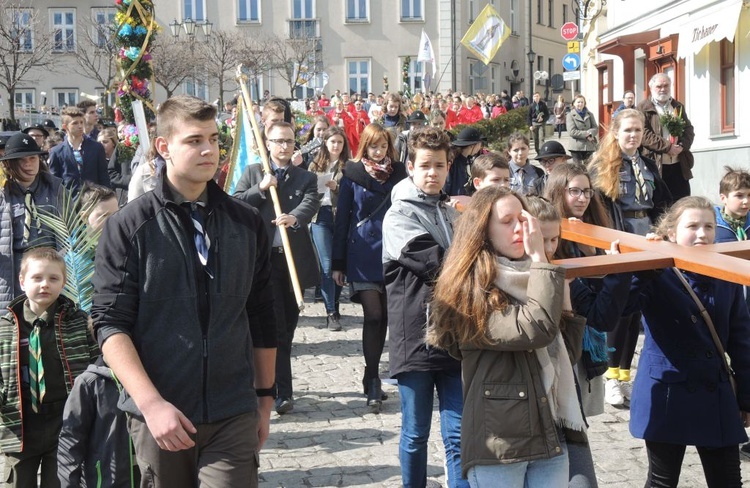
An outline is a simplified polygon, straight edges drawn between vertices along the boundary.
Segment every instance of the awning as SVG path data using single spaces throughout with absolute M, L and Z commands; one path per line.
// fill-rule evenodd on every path
M 703 47 L 712 42 L 724 39 L 733 40 L 736 31 L 740 13 L 743 5 L 743 0 L 729 0 L 719 2 L 715 6 L 690 14 L 688 21 L 679 29 L 678 58 L 682 58 L 699 53 Z

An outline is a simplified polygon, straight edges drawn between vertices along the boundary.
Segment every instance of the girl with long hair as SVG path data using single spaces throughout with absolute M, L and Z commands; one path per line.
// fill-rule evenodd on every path
M 647 486 L 677 487 L 686 446 L 696 446 L 709 488 L 732 488 L 742 486 L 738 444 L 748 441 L 744 427 L 750 426 L 750 326 L 750 318 L 741 285 L 671 268 L 660 273 L 634 279 L 633 288 L 638 294 L 635 306 L 642 311 L 645 321 L 645 338 L 631 401 L 630 432 L 634 437 L 644 439 L 649 463 Z M 656 229 L 657 238 L 691 248 L 714 243 L 716 220 L 712 202 L 702 197 L 685 197 L 676 202 L 661 218 Z M 726 353 L 736 380 L 736 390 L 732 385 Z
M 397 93 L 390 92 L 386 96 L 383 108 L 383 114 L 378 122 L 390 131 L 395 138 L 406 128 L 407 119 L 401 96 Z
M 569 149 L 575 162 L 585 164 L 591 155 L 597 149 L 598 126 L 593 114 L 586 108 L 586 100 L 584 96 L 579 94 L 574 99 L 572 104 L 573 108 L 568 113 L 566 119 L 566 126 L 568 133 L 572 139 Z
M 328 329 L 336 331 L 341 330 L 339 307 L 339 299 L 342 287 L 333 281 L 332 270 L 332 255 L 334 224 L 334 220 L 339 192 L 339 187 L 343 174 L 343 169 L 350 156 L 350 152 L 345 133 L 340 127 L 330 127 L 323 132 L 321 136 L 323 143 L 315 159 L 309 166 L 309 170 L 317 175 L 319 183 L 318 187 L 321 192 L 321 206 L 311 225 L 311 236 L 317 252 L 321 270 L 321 293 L 326 310 Z
M 458 223 L 451 246 L 436 285 L 427 340 L 430 345 L 448 350 L 453 356 L 462 360 L 464 404 L 461 451 L 463 472 L 471 486 L 537 487 L 568 486 L 567 432 L 584 434 L 585 426 L 577 396 L 572 366 L 576 353 L 567 350 L 561 331 L 561 318 L 566 315 L 565 333 L 578 334 L 568 344 L 580 342 L 584 319 L 573 315 L 562 268 L 548 263 L 539 222 L 526 211 L 523 199 L 505 187 L 490 186 L 477 192 Z
M 659 175 L 655 162 L 640 155 L 639 150 L 643 136 L 644 116 L 639 110 L 625 108 L 613 121 L 611 127 L 589 165 L 592 186 L 599 192 L 609 212 L 614 228 L 645 236 L 661 214 L 671 203 L 671 194 Z M 615 406 L 626 406 L 631 394 L 630 372 L 640 329 L 640 313 L 621 318 L 619 325 L 607 337 L 609 349 L 609 368 L 606 373 L 605 401 Z
M 379 412 L 384 397 L 379 376 L 379 365 L 383 350 L 387 331 L 387 306 L 382 263 L 380 257 L 382 253 L 382 225 L 385 214 L 390 205 L 390 194 L 393 186 L 407 176 L 405 166 L 397 160 L 393 136 L 382 125 L 375 123 L 367 126 L 362 134 L 360 146 L 355 159 L 346 165 L 340 185 L 334 228 L 332 269 L 334 281 L 340 286 L 344 285 L 345 277 L 350 282 L 352 302 L 361 303 L 363 310 L 363 351 L 366 365 L 363 380 L 363 384 L 368 406 Z
M 323 132 L 331 126 L 331 121 L 324 115 L 316 115 L 311 123 L 311 127 L 303 141 L 300 151 L 303 159 L 303 167 L 309 169 L 310 163 L 317 157 L 322 145 Z

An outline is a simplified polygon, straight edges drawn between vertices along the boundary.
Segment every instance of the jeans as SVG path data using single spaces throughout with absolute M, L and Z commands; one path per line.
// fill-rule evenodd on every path
M 453 371 L 429 371 L 407 372 L 399 374 L 397 378 L 401 402 L 402 422 L 399 450 L 403 484 L 404 488 L 422 488 L 426 486 L 427 444 L 429 438 L 433 408 L 434 390 L 438 392 L 441 431 L 446 457 L 446 476 L 449 488 L 468 488 L 468 482 L 461 477 L 460 443 L 461 421 L 463 406 L 460 369 Z
M 739 453 L 739 446 L 734 445 L 720 448 L 708 448 L 696 446 L 706 478 L 706 487 L 711 488 L 738 488 L 742 486 Z M 664 488 L 677 488 L 686 447 L 687 446 L 674 444 L 646 441 L 647 454 L 649 463 L 648 477 L 645 486 L 649 488 L 653 487 Z
M 471 488 L 497 487 L 520 488 L 532 488 L 567 487 L 569 475 L 568 456 L 567 446 L 565 442 L 561 442 L 563 454 L 551 458 L 507 464 L 481 465 L 475 465 L 468 471 L 468 478 Z
M 342 287 L 336 285 L 332 277 L 331 264 L 332 266 L 332 250 L 334 218 L 331 206 L 322 206 L 319 210 L 316 221 L 311 224 L 311 236 L 317 251 L 321 270 L 321 283 L 320 287 L 327 314 L 338 312 L 337 306 L 342 289 Z

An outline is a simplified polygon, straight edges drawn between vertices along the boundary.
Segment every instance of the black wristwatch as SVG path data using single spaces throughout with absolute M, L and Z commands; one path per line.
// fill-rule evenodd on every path
M 276 382 L 271 387 L 267 388 L 256 388 L 256 393 L 257 397 L 271 397 L 276 400 L 278 391 Z

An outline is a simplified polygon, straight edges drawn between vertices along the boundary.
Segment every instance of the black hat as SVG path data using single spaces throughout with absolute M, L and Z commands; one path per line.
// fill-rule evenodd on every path
M 40 124 L 38 124 L 33 126 L 25 128 L 22 132 L 26 134 L 27 134 L 32 130 L 38 130 L 44 133 L 45 137 L 49 137 L 49 132 L 47 128 Z
M 0 133 L 0 149 L 4 149 L 8 140 L 11 137 L 12 133 L 8 132 L 4 132 Z
M 46 119 L 42 122 L 41 126 L 42 126 L 48 129 L 57 130 L 57 128 L 53 120 L 49 119 Z
M 485 142 L 486 138 L 482 135 L 480 131 L 472 127 L 467 127 L 462 130 L 458 135 L 456 139 L 452 142 L 452 146 L 463 147 Z
M 419 110 L 416 110 L 410 114 L 407 120 L 407 122 L 412 123 L 416 122 L 427 123 L 427 118 L 423 112 Z
M 27 134 L 19 132 L 10 137 L 5 146 L 5 152 L 4 156 L 0 157 L 0 161 L 21 158 L 34 155 L 47 155 L 46 151 L 41 150 L 35 140 Z
M 540 160 L 558 157 L 565 157 L 570 160 L 571 156 L 567 154 L 565 149 L 562 144 L 556 141 L 548 141 L 543 144 L 538 153 L 535 159 Z

